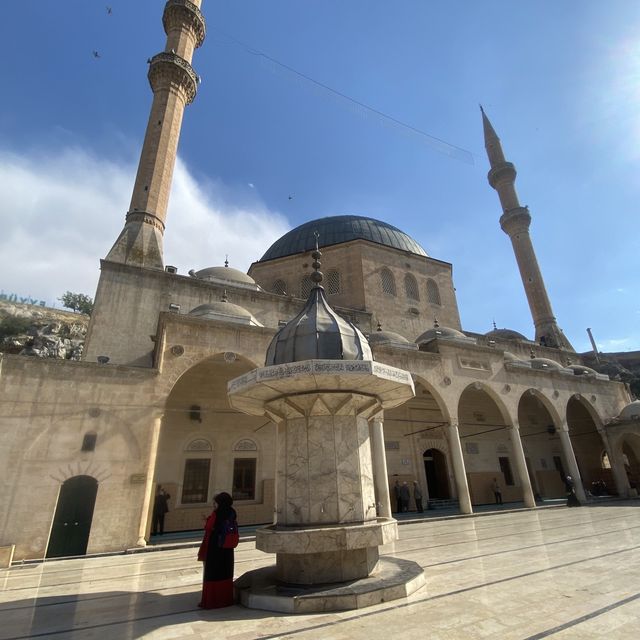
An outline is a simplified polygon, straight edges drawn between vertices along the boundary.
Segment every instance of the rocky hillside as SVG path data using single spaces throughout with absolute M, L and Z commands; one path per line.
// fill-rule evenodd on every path
M 73 360 L 80 360 L 90 316 L 77 313 L 44 307 L 0 300 L 0 352 L 32 356 L 43 358 L 53 358 Z

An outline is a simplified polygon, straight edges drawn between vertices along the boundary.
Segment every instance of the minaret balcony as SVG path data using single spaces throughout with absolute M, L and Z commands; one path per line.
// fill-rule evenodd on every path
M 488 179 L 489 183 L 494 189 L 498 189 L 503 184 L 513 184 L 516 178 L 517 172 L 514 165 L 509 162 L 505 162 L 492 167 L 488 173 Z
M 528 231 L 531 221 L 531 216 L 527 207 L 517 207 L 504 212 L 500 219 L 500 224 L 503 231 L 511 237 L 511 236 Z
M 198 6 L 188 0 L 168 0 L 165 6 L 162 20 L 165 31 L 168 34 L 171 29 L 178 27 L 185 26 L 191 30 L 195 37 L 195 48 L 201 47 L 206 35 L 206 26 L 204 17 Z
M 163 52 L 156 55 L 149 60 L 150 67 L 148 74 L 148 78 L 153 91 L 170 88 L 171 85 L 176 86 L 184 92 L 186 104 L 190 104 L 195 99 L 199 79 L 196 73 L 189 63 L 175 53 Z

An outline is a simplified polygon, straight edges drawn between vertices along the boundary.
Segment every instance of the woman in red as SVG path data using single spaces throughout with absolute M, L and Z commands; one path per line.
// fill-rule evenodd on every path
M 206 609 L 226 607 L 234 604 L 233 576 L 234 572 L 234 548 L 223 548 L 225 533 L 231 523 L 237 532 L 236 512 L 232 507 L 233 499 L 228 493 L 222 492 L 214 497 L 214 510 L 206 521 L 204 538 L 198 553 L 198 560 L 204 562 L 204 572 L 202 596 L 199 606 Z

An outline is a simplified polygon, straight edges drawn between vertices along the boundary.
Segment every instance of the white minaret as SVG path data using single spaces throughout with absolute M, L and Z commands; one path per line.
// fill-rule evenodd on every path
M 169 0 L 164 7 L 163 24 L 167 37 L 165 50 L 150 59 L 148 77 L 154 95 L 130 205 L 124 228 L 107 256 L 107 260 L 136 266 L 163 269 L 163 238 L 168 202 L 185 106 L 195 99 L 199 78 L 191 66 L 194 49 L 201 45 L 205 37 L 205 21 L 200 9 L 202 0 Z
M 536 342 L 548 346 L 575 351 L 559 327 L 554 316 L 534 250 L 529 231 L 531 217 L 528 208 L 520 205 L 515 188 L 516 170 L 513 164 L 506 161 L 499 138 L 481 106 L 485 145 L 491 168 L 488 174 L 488 182 L 498 193 L 503 211 L 500 221 L 502 230 L 510 237 L 534 323 Z

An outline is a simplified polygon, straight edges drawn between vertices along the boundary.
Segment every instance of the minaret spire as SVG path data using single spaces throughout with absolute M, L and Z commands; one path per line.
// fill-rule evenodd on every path
M 515 181 L 517 173 L 514 165 L 506 161 L 500 141 L 481 105 L 485 145 L 491 168 L 488 174 L 489 184 L 497 191 L 503 211 L 500 221 L 501 228 L 510 237 L 534 323 L 536 341 L 543 345 L 575 351 L 560 329 L 554 316 L 534 250 L 529 231 L 531 217 L 528 208 L 520 205 L 515 186 Z
M 194 49 L 201 45 L 205 37 L 205 21 L 200 9 L 202 0 L 167 0 L 163 15 L 163 24 L 167 37 L 165 50 L 149 60 L 148 78 L 154 95 L 131 201 L 124 228 L 107 256 L 107 260 L 138 266 L 163 269 L 163 238 L 167 208 L 184 109 L 195 98 L 199 78 L 191 65 Z

